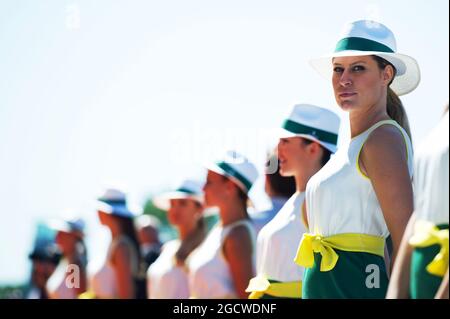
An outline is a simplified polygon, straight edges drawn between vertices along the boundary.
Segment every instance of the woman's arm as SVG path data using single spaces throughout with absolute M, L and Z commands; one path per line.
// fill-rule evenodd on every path
M 394 264 L 406 226 L 413 210 L 413 192 L 407 164 L 407 155 L 405 141 L 400 131 L 395 126 L 382 126 L 373 132 L 367 140 L 361 152 L 360 161 L 361 168 L 367 175 L 371 181 L 384 216 L 384 218 L 392 238 L 393 244 L 393 250 L 391 263 L 391 267 Z
M 410 280 L 411 258 L 413 249 L 408 242 L 413 233 L 414 226 L 415 222 L 415 215 L 413 214 L 408 224 L 404 235 L 401 244 L 397 259 L 393 267 L 392 274 L 390 280 L 386 298 L 389 299 L 406 299 L 410 297 L 409 293 L 410 285 Z
M 234 283 L 238 297 L 242 299 L 247 299 L 249 294 L 245 292 L 250 280 L 255 276 L 252 255 L 253 257 L 253 246 L 251 238 L 247 228 L 244 226 L 238 226 L 231 231 L 224 243 L 223 250 L 225 257 L 228 262 Z
M 117 281 L 118 293 L 118 297 L 121 299 L 131 299 L 135 297 L 134 287 L 134 283 L 132 273 L 129 247 L 125 243 L 121 243 L 117 245 L 117 246 L 113 256 L 113 264 L 115 268 L 116 277 Z

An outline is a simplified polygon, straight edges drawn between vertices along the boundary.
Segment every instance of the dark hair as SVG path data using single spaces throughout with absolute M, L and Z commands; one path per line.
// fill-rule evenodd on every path
M 321 160 L 321 166 L 323 167 L 329 160 L 331 156 L 332 152 L 318 143 L 320 147 L 321 147 L 323 152 Z M 308 145 L 315 142 L 315 141 L 304 138 L 302 138 L 303 143 L 307 145 Z
M 133 245 L 133 246 L 136 250 L 138 257 L 138 265 L 140 265 L 142 260 L 140 249 L 140 245 L 137 236 L 137 234 L 134 223 L 132 218 L 129 218 L 115 215 L 114 217 L 119 221 L 119 224 L 123 235 L 124 235 L 130 239 Z
M 238 189 L 238 196 L 240 200 L 244 206 L 245 207 L 247 207 L 247 204 L 249 200 L 248 194 L 241 189 L 241 188 L 236 185 L 236 186 Z
M 286 198 L 290 198 L 294 194 L 296 190 L 295 179 L 293 176 L 285 177 L 280 174 L 280 166 L 277 154 L 276 153 L 269 155 L 268 159 L 266 163 L 266 173 L 267 181 L 270 185 L 271 188 L 276 195 L 281 196 Z M 275 172 L 268 172 L 267 168 L 274 162 L 278 163 L 277 164 L 277 168 Z
M 130 239 L 135 250 L 138 258 L 137 263 L 137 274 L 132 274 L 135 291 L 135 295 L 134 298 L 141 299 L 147 299 L 146 284 L 146 264 L 141 252 L 140 245 L 138 239 L 134 221 L 134 219 L 115 215 L 115 216 L 119 223 L 122 234 Z
M 410 139 L 412 139 L 411 134 L 408 118 L 406 112 L 402 103 L 400 99 L 394 91 L 389 87 L 388 86 L 387 95 L 387 112 L 390 118 L 394 120 L 405 130 L 408 135 Z M 379 69 L 383 70 L 389 65 L 394 69 L 394 75 L 389 84 L 390 86 L 394 79 L 397 71 L 395 67 L 388 61 L 378 56 L 372 55 L 373 59 L 377 62 Z
M 87 266 L 87 260 L 88 262 L 87 253 L 87 248 L 85 243 L 83 239 L 81 238 L 77 238 L 77 241 L 75 245 L 76 249 L 76 258 L 75 262 L 80 268 L 85 269 Z

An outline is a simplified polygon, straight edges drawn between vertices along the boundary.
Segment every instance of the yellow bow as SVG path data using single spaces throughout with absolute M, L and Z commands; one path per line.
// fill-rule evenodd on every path
M 250 280 L 248 288 L 247 287 L 246 292 L 251 292 L 249 299 L 259 299 L 266 294 L 274 297 L 289 298 L 301 298 L 302 289 L 302 285 L 301 281 L 297 282 L 286 282 L 272 283 L 266 278 L 262 276 L 258 276 Z
M 308 268 L 312 268 L 314 264 L 314 253 L 321 253 L 322 259 L 320 267 L 320 271 L 328 271 L 334 268 L 337 262 L 339 257 L 330 244 L 325 240 L 323 236 L 318 235 L 304 234 L 301 241 L 297 254 L 295 258 L 295 262 L 299 265 Z
M 381 237 L 371 235 L 351 233 L 341 234 L 325 237 L 320 235 L 304 234 L 300 243 L 297 254 L 294 261 L 299 265 L 306 268 L 312 268 L 314 264 L 314 253 L 320 253 L 322 257 L 320 269 L 323 272 L 332 270 L 335 266 L 339 258 L 338 254 L 335 252 L 334 248 L 345 251 L 356 252 L 366 252 L 384 257 L 384 246 L 385 240 Z
M 449 230 L 445 229 L 441 230 L 432 223 L 427 221 L 420 220 L 415 223 L 415 228 L 414 235 L 409 239 L 409 244 L 414 247 L 418 247 L 422 248 L 437 244 L 441 247 L 439 252 L 430 264 L 428 264 L 426 268 L 429 273 L 438 276 L 443 277 L 448 267 L 449 259 Z

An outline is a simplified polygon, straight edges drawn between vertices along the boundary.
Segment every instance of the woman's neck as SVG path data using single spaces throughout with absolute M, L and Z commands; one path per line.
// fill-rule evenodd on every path
M 374 107 L 368 109 L 360 112 L 354 111 L 349 114 L 350 125 L 351 135 L 351 139 L 359 135 L 368 129 L 375 124 L 383 120 L 389 120 L 390 118 L 387 113 L 386 108 L 378 107 L 374 106 Z
M 74 263 L 75 257 L 76 257 L 74 252 L 68 252 L 70 253 L 66 253 L 65 252 L 64 257 L 67 261 L 70 264 Z
M 79 257 L 76 252 L 76 248 L 74 247 L 73 247 L 70 252 L 66 252 L 64 255 L 64 256 L 69 264 L 76 264 L 79 259 Z
M 179 237 L 181 241 L 185 240 L 190 234 L 194 233 L 197 227 L 196 228 L 196 224 L 191 224 L 193 225 L 188 225 L 178 226 L 178 231 Z
M 319 162 L 315 164 L 311 163 L 310 167 L 305 166 L 301 168 L 299 168 L 298 172 L 294 175 L 296 186 L 296 192 L 299 193 L 303 192 L 306 190 L 306 186 L 310 178 L 315 174 L 321 169 L 321 164 L 320 166 Z
M 240 200 L 236 199 L 235 200 L 231 200 L 223 204 L 220 208 L 220 216 L 222 221 L 222 225 L 225 226 L 244 219 L 248 218 L 247 212 L 245 207 Z

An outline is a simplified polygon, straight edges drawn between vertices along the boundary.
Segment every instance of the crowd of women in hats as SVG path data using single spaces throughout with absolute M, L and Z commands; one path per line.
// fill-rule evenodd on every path
M 331 80 L 337 104 L 349 115 L 351 140 L 337 148 L 340 118 L 329 109 L 311 104 L 296 104 L 281 126 L 276 156 L 279 166 L 278 174 L 266 174 L 266 191 L 272 197 L 273 210 L 250 215 L 248 211 L 249 193 L 258 176 L 257 168 L 243 155 L 233 151 L 204 169 L 207 175 L 205 185 L 188 179 L 174 191 L 157 197 L 154 201 L 157 206 L 167 211 L 168 220 L 177 230 L 177 239 L 164 243 L 159 256 L 143 267 L 141 249 L 123 193 L 111 194 L 100 199 L 104 205 L 98 209 L 100 221 L 111 230 L 112 239 L 105 264 L 94 276 L 83 281 L 77 290 L 71 290 L 61 284 L 65 273 L 56 271 L 48 283 L 49 293 L 58 297 L 111 298 L 259 298 L 419 298 L 448 297 L 449 218 L 448 132 L 449 128 L 448 107 L 440 122 L 418 151 L 414 153 L 407 116 L 399 97 L 414 90 L 420 82 L 419 66 L 413 58 L 397 53 L 395 36 L 385 25 L 371 21 L 359 20 L 348 25 L 333 54 L 311 61 L 312 66 Z M 74 263 L 85 268 L 82 225 L 72 223 L 69 228 L 60 228 L 66 235 L 57 235 L 64 256 L 61 268 Z M 210 231 L 205 225 L 204 212 L 207 207 L 218 207 L 219 221 Z

